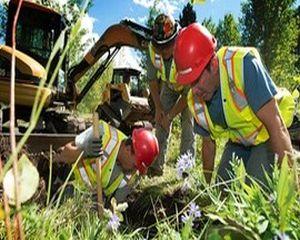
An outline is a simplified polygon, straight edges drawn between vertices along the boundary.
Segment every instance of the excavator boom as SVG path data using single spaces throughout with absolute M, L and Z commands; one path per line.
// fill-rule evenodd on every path
M 148 49 L 148 44 L 151 38 L 151 30 L 129 20 L 124 20 L 117 24 L 113 25 L 109 27 L 90 50 L 85 56 L 80 63 L 76 65 L 70 69 L 69 77 L 68 81 L 70 85 L 73 85 L 80 80 L 83 75 L 102 57 L 107 54 L 105 59 L 102 62 L 95 75 L 91 77 L 86 85 L 81 92 L 77 96 L 75 101 L 77 105 L 89 90 L 94 83 L 99 77 L 103 72 L 116 54 L 119 49 L 124 46 L 128 46 L 142 51 Z

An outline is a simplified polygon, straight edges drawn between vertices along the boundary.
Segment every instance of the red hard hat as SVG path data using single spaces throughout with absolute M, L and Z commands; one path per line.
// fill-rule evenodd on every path
M 177 72 L 176 78 L 177 82 L 183 85 L 192 83 L 199 77 L 214 54 L 217 42 L 213 35 L 203 26 L 198 23 L 194 23 L 180 31 L 175 41 L 174 52 L 174 60 L 176 64 Z
M 132 136 L 133 147 L 135 154 L 136 162 L 136 166 L 139 171 L 141 174 L 145 174 L 147 169 L 152 163 L 156 157 L 159 153 L 159 147 L 157 139 L 154 134 L 150 131 L 143 128 L 133 129 Z

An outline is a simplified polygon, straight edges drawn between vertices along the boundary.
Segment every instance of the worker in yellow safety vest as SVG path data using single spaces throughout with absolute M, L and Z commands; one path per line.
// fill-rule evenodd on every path
M 207 183 L 211 181 L 212 172 L 214 168 L 215 148 L 215 139 L 221 136 L 229 138 L 223 153 L 217 175 L 218 181 L 226 181 L 231 179 L 233 175 L 231 162 L 234 156 L 242 159 L 247 173 L 261 184 L 266 186 L 267 182 L 265 173 L 272 174 L 276 154 L 280 165 L 285 154 L 293 151 L 287 127 L 291 125 L 293 117 L 294 107 L 293 96 L 285 89 L 276 87 L 261 60 L 259 53 L 255 48 L 247 47 L 222 47 L 216 52 L 217 41 L 206 28 L 198 23 L 194 23 L 183 29 L 177 37 L 174 48 L 174 58 L 178 73 L 176 78 L 178 83 L 191 86 L 188 95 L 188 104 L 197 125 L 196 132 L 203 136 L 202 147 L 203 169 Z M 250 183 L 252 181 L 247 177 L 246 182 Z
M 151 95 L 155 106 L 155 113 L 156 133 L 161 151 L 155 163 L 150 167 L 149 171 L 150 175 L 161 175 L 163 171 L 163 167 L 165 160 L 171 124 L 176 115 L 181 114 L 181 127 L 186 130 L 181 132 L 181 138 L 180 153 L 182 154 L 188 151 L 194 156 L 195 150 L 194 131 L 193 118 L 187 107 L 186 96 L 188 89 L 177 83 L 175 78 L 176 74 L 176 68 L 173 59 L 173 48 L 175 39 L 180 28 L 179 24 L 172 18 L 174 17 L 162 13 L 157 16 L 154 22 L 152 32 L 152 39 L 149 45 L 149 49 L 147 57 L 147 78 L 149 82 Z
M 146 174 L 148 168 L 156 158 L 159 152 L 159 148 L 157 140 L 154 134 L 149 130 L 142 128 L 137 128 L 133 130 L 131 137 L 128 137 L 120 131 L 100 119 L 99 128 L 100 138 L 94 138 L 92 126 L 77 136 L 74 141 L 67 144 L 60 149 L 56 157 L 56 161 L 72 164 L 77 160 L 82 152 L 82 157 L 77 165 L 75 169 L 75 179 L 82 185 L 94 188 L 97 184 L 96 179 L 96 161 L 101 161 L 101 167 L 102 171 L 101 178 L 101 183 L 103 192 L 106 199 L 113 197 L 119 202 L 125 201 L 127 196 L 131 191 L 134 184 L 128 184 L 132 175 L 137 171 L 142 175 Z

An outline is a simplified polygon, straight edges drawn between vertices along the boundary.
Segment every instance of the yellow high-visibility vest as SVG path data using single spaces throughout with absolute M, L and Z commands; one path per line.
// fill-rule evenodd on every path
M 183 86 L 177 83 L 176 78 L 177 71 L 176 70 L 176 66 L 174 60 L 172 60 L 169 77 L 169 81 L 167 80 L 166 75 L 166 69 L 164 64 L 163 57 L 155 52 L 153 45 L 151 43 L 148 45 L 150 58 L 153 65 L 157 70 L 157 79 L 160 79 L 165 82 L 169 82 L 174 90 L 179 92 L 180 91 L 183 89 Z
M 193 95 L 191 90 L 189 91 L 187 99 L 189 108 L 198 124 L 205 129 L 210 132 L 213 139 L 221 136 L 225 136 L 227 131 L 228 136 L 233 142 L 248 146 L 257 145 L 266 141 L 270 138 L 266 128 L 253 112 L 248 103 L 244 91 L 244 76 L 243 61 L 248 52 L 260 60 L 259 54 L 255 48 L 228 47 L 224 47 L 219 50 L 217 54 L 219 61 L 221 95 L 226 101 L 222 100 L 222 105 L 226 122 L 228 127 L 226 130 L 219 126 L 214 124 L 211 119 L 205 102 L 201 102 L 197 97 Z M 275 97 L 279 106 L 281 115 L 287 127 L 291 125 L 295 106 L 293 98 L 289 92 L 289 91 L 283 88 L 277 88 L 278 92 Z
M 115 166 L 118 154 L 122 141 L 127 138 L 123 133 L 101 120 L 99 124 L 100 132 L 100 136 L 102 139 L 103 153 L 103 159 L 101 163 L 102 174 L 101 177 L 102 187 L 104 192 L 106 196 L 109 196 L 116 191 L 119 187 L 123 187 L 126 183 L 126 178 L 122 172 L 110 183 L 111 178 L 113 170 Z M 101 161 L 101 158 L 91 158 L 89 159 L 82 159 L 78 164 L 74 171 L 75 177 L 79 182 L 93 188 L 96 186 L 96 161 Z

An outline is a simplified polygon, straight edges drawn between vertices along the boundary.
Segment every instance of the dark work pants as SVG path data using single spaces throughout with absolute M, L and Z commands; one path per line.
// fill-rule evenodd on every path
M 229 140 L 226 145 L 222 156 L 218 171 L 217 182 L 226 181 L 231 180 L 234 175 L 232 171 L 231 161 L 232 161 L 234 155 L 243 161 L 247 174 L 257 181 L 261 186 L 267 186 L 267 180 L 265 174 L 271 175 L 273 171 L 274 161 L 275 154 L 273 152 L 270 145 L 269 141 L 263 143 L 256 146 L 246 147 L 242 145 L 234 143 Z M 252 183 L 250 179 L 246 177 L 246 184 Z

